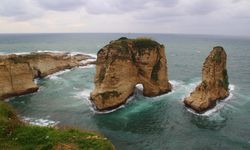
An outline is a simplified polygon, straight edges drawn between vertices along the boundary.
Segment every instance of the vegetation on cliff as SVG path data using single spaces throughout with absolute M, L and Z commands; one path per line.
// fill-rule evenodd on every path
M 116 50 L 120 53 L 125 54 L 130 54 L 132 48 L 137 51 L 140 55 L 144 53 L 145 50 L 150 50 L 158 47 L 162 45 L 155 41 L 149 38 L 142 37 L 140 38 L 133 39 L 129 39 L 126 37 L 122 37 L 117 40 L 111 41 L 109 45 L 107 45 L 108 48 L 112 48 Z
M 70 149 L 75 150 L 73 149 L 94 150 L 113 150 L 114 148 L 112 144 L 108 140 L 102 136 L 95 133 L 81 131 L 77 129 L 67 128 L 62 128 L 58 129 L 50 127 L 42 127 L 30 125 L 25 124 L 19 120 L 17 116 L 13 110 L 9 105 L 4 102 L 0 102 L 0 150 L 42 150 L 58 149 L 59 150 Z

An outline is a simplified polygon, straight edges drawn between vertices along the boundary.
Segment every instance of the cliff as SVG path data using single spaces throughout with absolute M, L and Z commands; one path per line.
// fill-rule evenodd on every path
M 144 88 L 143 90 L 143 94 L 150 97 L 159 95 L 171 91 L 171 85 L 168 80 L 167 71 L 167 63 L 164 46 L 153 40 L 144 38 L 132 39 L 128 39 L 124 37 L 118 40 L 112 41 L 107 45 L 101 49 L 99 51 L 97 55 L 96 68 L 95 83 L 95 87 L 93 91 L 90 96 L 91 100 L 98 110 L 109 110 L 118 107 L 126 102 L 127 98 L 132 95 L 137 84 L 142 84 Z
M 43 53 L 34 53 L 22 55 L 17 55 L 13 54 L 9 55 L 0 55 L 0 99 L 3 99 L 11 97 L 25 94 L 35 92 L 38 90 L 38 86 L 34 83 L 33 79 L 38 77 L 40 78 L 59 71 L 62 70 L 72 68 L 77 66 L 86 65 L 81 62 L 92 57 L 80 54 L 75 55 L 71 55 L 67 53 L 57 53 L 45 52 Z
M 222 47 L 214 47 L 207 58 L 206 59 L 203 65 L 202 74 L 202 81 L 195 89 L 190 95 L 190 96 L 184 99 L 184 101 L 185 105 L 195 110 L 195 111 L 200 113 L 209 109 L 215 106 L 216 105 L 216 101 L 221 100 L 225 98 L 229 95 L 229 90 L 228 86 L 229 86 L 227 71 L 226 66 L 227 57 L 226 53 Z

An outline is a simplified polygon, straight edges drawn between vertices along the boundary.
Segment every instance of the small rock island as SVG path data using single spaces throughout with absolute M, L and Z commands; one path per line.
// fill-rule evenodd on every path
M 223 47 L 218 46 L 213 48 L 209 55 L 206 59 L 203 65 L 202 74 L 202 81 L 195 89 L 190 95 L 190 96 L 184 99 L 184 102 L 186 106 L 191 108 L 196 111 L 196 112 L 201 113 L 215 106 L 217 101 L 220 100 L 224 99 L 229 96 L 229 87 L 228 76 L 226 67 L 227 57 L 226 53 L 223 48 Z
M 41 52 L 26 54 L 18 55 L 14 54 L 4 55 L 0 55 L 0 100 L 29 93 L 37 92 L 38 87 L 34 81 L 35 78 L 41 78 L 54 73 L 65 69 L 69 69 L 77 66 L 86 65 L 81 62 L 85 60 L 92 58 L 90 56 L 82 54 L 71 55 L 70 53 L 63 53 Z
M 99 51 L 97 55 L 96 68 L 95 83 L 95 87 L 90 96 L 91 101 L 95 105 L 96 109 L 100 111 L 109 110 L 116 108 L 125 103 L 130 96 L 133 95 L 135 88 L 137 84 L 143 84 L 143 95 L 151 97 L 160 95 L 165 93 L 170 92 L 172 87 L 168 80 L 167 69 L 167 62 L 165 54 L 165 50 L 164 46 L 153 40 L 146 38 L 129 39 L 125 37 L 123 37 L 117 40 L 112 41 L 107 45 L 101 49 Z

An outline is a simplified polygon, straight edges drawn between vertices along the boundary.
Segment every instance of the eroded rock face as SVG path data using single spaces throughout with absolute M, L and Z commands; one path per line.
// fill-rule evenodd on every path
M 222 47 L 214 47 L 207 58 L 206 59 L 203 65 L 202 74 L 202 81 L 195 89 L 190 95 L 190 96 L 184 99 L 184 102 L 186 106 L 190 107 L 196 111 L 197 112 L 201 113 L 215 106 L 217 100 L 221 100 L 226 98 L 229 94 L 229 85 L 227 72 L 226 65 L 227 57 L 226 53 Z
M 38 86 L 34 83 L 33 79 L 37 77 L 44 77 L 50 74 L 57 72 L 61 70 L 68 69 L 76 66 L 85 65 L 80 62 L 90 58 L 90 56 L 80 54 L 72 56 L 66 53 L 53 53 L 47 52 L 45 53 L 34 53 L 22 55 L 17 55 L 13 54 L 9 55 L 0 55 L 0 99 L 3 99 L 11 97 L 25 94 L 35 92 L 38 90 Z
M 97 57 L 96 67 L 95 84 L 95 88 L 91 94 L 90 98 L 98 110 L 109 110 L 117 107 L 126 102 L 127 98 L 132 95 L 137 84 L 142 84 L 144 87 L 143 94 L 146 96 L 156 96 L 171 91 L 171 85 L 168 81 L 167 70 L 167 63 L 166 59 L 164 46 L 152 40 L 143 38 L 141 39 L 133 39 L 121 38 L 118 40 L 112 41 L 98 52 Z

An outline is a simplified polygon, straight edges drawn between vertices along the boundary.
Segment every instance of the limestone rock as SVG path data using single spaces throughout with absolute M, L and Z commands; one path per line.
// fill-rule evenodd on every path
M 0 55 L 0 99 L 3 99 L 11 97 L 25 94 L 35 92 L 38 90 L 38 86 L 34 83 L 33 79 L 37 77 L 44 77 L 48 75 L 59 71 L 77 66 L 83 65 L 80 61 L 88 59 L 91 57 L 81 54 L 72 56 L 66 53 L 57 53 L 45 52 L 43 53 L 34 53 L 22 55 L 17 55 L 13 54 L 7 55 Z
M 185 105 L 193 109 L 197 112 L 201 113 L 215 106 L 216 105 L 216 101 L 224 99 L 229 95 L 229 85 L 227 72 L 226 65 L 227 57 L 226 53 L 223 48 L 218 46 L 213 48 L 209 55 L 206 59 L 203 65 L 202 74 L 202 81 L 195 89 L 190 95 L 190 96 L 184 99 L 184 101 Z
M 156 96 L 171 91 L 171 85 L 168 81 L 167 70 L 167 63 L 166 59 L 164 46 L 150 39 L 143 38 L 133 39 L 128 39 L 124 37 L 118 40 L 112 41 L 107 45 L 101 49 L 99 51 L 97 55 L 96 68 L 95 83 L 95 87 L 90 97 L 91 101 L 93 102 L 97 109 L 101 111 L 116 108 L 125 103 L 128 97 L 132 95 L 137 84 L 141 84 L 144 86 L 143 93 L 146 96 Z

